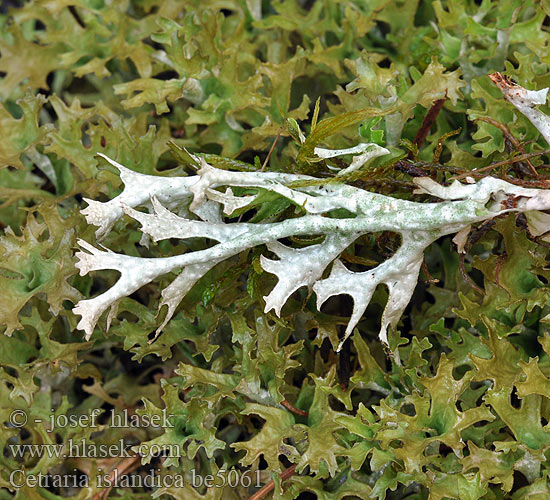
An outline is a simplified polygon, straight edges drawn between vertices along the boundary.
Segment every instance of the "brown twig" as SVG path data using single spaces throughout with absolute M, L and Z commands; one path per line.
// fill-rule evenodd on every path
M 393 167 L 397 170 L 405 173 L 413 177 L 426 177 L 427 173 L 422 169 L 416 166 L 415 164 L 405 160 L 398 160 Z
M 503 180 L 504 180 L 512 184 L 517 185 L 524 187 L 531 188 L 543 188 L 548 189 L 550 186 L 550 179 L 541 179 L 525 180 L 512 177 L 508 176 L 503 176 Z
M 490 231 L 495 224 L 494 217 L 484 223 L 471 233 L 465 246 L 465 251 L 468 252 L 474 244 L 482 238 L 486 233 Z
M 547 248 L 550 248 L 550 243 L 542 239 L 543 237 L 547 237 L 548 235 L 546 232 L 545 234 L 534 237 L 530 237 L 530 239 L 531 239 L 538 244 Z
M 261 500 L 269 493 L 275 488 L 273 479 L 272 479 L 267 483 L 259 490 L 248 499 L 250 500 Z M 294 475 L 297 465 L 296 463 L 279 474 L 279 478 L 284 481 Z
M 440 99 L 436 100 L 425 116 L 421 126 L 418 131 L 413 141 L 413 142 L 417 147 L 419 149 L 425 141 L 431 129 L 431 128 L 443 106 L 447 98 L 447 88 L 445 94 L 445 98 Z M 413 153 L 409 152 L 408 158 L 411 159 L 413 158 Z
M 550 154 L 550 150 L 545 150 L 543 151 L 523 154 L 512 158 L 494 163 L 485 167 L 479 168 L 475 170 L 469 171 L 459 175 L 449 180 L 453 180 L 455 179 L 459 180 L 468 176 L 476 176 L 481 173 L 495 168 L 501 166 L 524 161 L 530 158 L 540 156 L 546 154 Z
M 306 417 L 308 416 L 308 412 L 295 407 L 289 402 L 286 399 L 281 402 L 282 407 L 283 406 L 290 411 L 296 414 L 301 416 Z
M 497 262 L 495 266 L 495 281 L 497 285 L 501 288 L 503 288 L 499 281 L 499 277 L 501 269 L 507 257 L 506 252 L 498 257 Z
M 490 231 L 495 224 L 495 218 L 492 218 L 484 223 L 474 231 L 471 232 L 464 247 L 465 252 L 468 252 L 476 242 L 480 240 L 486 233 Z M 465 269 L 465 253 L 461 253 L 459 259 L 459 268 L 462 276 L 466 283 L 473 289 L 482 295 L 485 293 L 471 278 L 467 273 Z
M 459 266 L 461 274 L 466 283 L 473 289 L 477 292 L 482 295 L 484 295 L 484 290 L 479 287 L 466 272 L 464 263 L 465 259 L 465 254 L 460 254 L 459 261 Z
M 490 124 L 501 130 L 505 138 L 512 144 L 515 149 L 520 151 L 523 154 L 527 154 L 524 146 L 511 132 L 506 125 L 499 122 L 489 117 L 479 117 L 474 121 L 482 121 Z M 532 174 L 536 177 L 540 176 L 537 171 L 528 158 L 526 162 Z
M 279 129 L 275 139 L 261 168 L 260 171 L 264 171 L 271 156 L 275 146 L 281 134 L 282 130 L 282 125 Z
M 435 162 L 431 162 L 417 161 L 413 162 L 405 160 L 398 160 L 394 165 L 395 169 L 403 172 L 414 177 L 423 177 L 431 175 L 435 172 L 444 170 L 453 174 L 458 174 L 460 175 L 466 173 L 464 169 L 449 165 L 445 165 Z M 446 139 L 443 135 L 440 139 Z M 426 170 L 428 170 L 432 173 L 427 173 Z
M 547 248 L 550 248 L 550 243 L 542 239 L 550 236 L 550 231 L 545 231 L 547 232 L 535 236 L 531 233 L 529 228 L 527 219 L 524 213 L 516 213 L 516 226 L 525 232 L 526 237 L 530 240 L 538 244 Z
M 520 149 L 520 143 L 510 131 L 507 126 L 489 117 L 482 116 L 473 120 L 474 122 L 478 121 L 482 121 L 490 124 L 497 128 L 498 128 L 502 131 L 504 136 L 509 140 L 516 149 Z
M 439 282 L 441 280 L 432 277 L 429 271 L 424 257 L 422 264 L 422 270 L 424 274 L 425 278 L 425 282 L 429 284 L 434 284 Z

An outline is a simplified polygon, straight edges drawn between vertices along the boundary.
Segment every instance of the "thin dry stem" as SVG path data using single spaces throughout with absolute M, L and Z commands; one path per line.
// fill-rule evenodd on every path
M 260 170 L 262 173 L 265 169 L 271 156 L 276 144 L 277 143 L 282 131 L 282 125 L 279 129 L 275 139 L 268 153 Z
M 268 483 L 267 483 L 259 490 L 248 499 L 250 500 L 261 500 L 269 493 L 274 489 L 274 482 L 272 478 Z M 280 472 L 279 476 L 282 482 L 283 481 L 291 477 L 295 472 L 297 465 L 296 463 L 281 473 Z
M 493 119 L 489 117 L 480 117 L 473 121 L 482 121 L 490 124 L 501 130 L 505 138 L 512 144 L 515 149 L 519 151 L 523 154 L 527 154 L 524 145 L 514 136 L 506 125 Z M 538 177 L 539 175 L 537 171 L 529 159 L 527 159 L 526 162 L 533 176 Z
M 281 401 L 281 405 L 288 409 L 290 411 L 296 414 L 301 416 L 306 417 L 308 416 L 308 412 L 295 407 L 291 403 L 286 400 Z
M 498 167 L 524 161 L 530 158 L 550 154 L 550 149 L 543 151 L 523 154 L 512 158 L 494 163 L 485 167 L 479 168 L 475 170 L 469 171 L 452 178 L 449 180 L 459 180 L 464 178 L 470 176 L 474 177 L 479 175 L 480 173 L 488 171 Z M 548 188 L 548 183 L 544 186 Z
M 466 283 L 474 290 L 483 296 L 485 294 L 484 290 L 479 287 L 472 279 L 467 273 L 465 269 L 465 254 L 460 254 L 459 261 L 459 266 L 461 274 Z

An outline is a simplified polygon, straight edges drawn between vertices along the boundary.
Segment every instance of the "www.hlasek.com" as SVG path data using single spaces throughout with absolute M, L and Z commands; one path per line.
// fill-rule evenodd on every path
M 154 488 L 169 487 L 182 488 L 186 484 L 191 484 L 195 489 L 204 485 L 208 488 L 223 488 L 227 486 L 233 489 L 238 487 L 249 488 L 261 488 L 260 475 L 261 470 L 240 472 L 234 469 L 228 471 L 221 469 L 215 474 L 197 474 L 194 469 L 189 470 L 187 474 L 162 473 L 160 469 L 153 469 L 144 474 L 119 474 L 117 469 L 108 474 L 102 473 L 102 469 L 98 469 L 100 473 L 95 477 L 95 486 L 99 488 L 109 488 L 113 487 L 122 488 Z M 26 473 L 21 468 L 10 473 L 8 481 L 15 488 L 27 487 L 32 488 L 86 488 L 92 486 L 89 476 L 80 473 L 70 474 L 32 474 Z
M 129 458 L 135 456 L 136 454 L 141 456 L 178 458 L 181 456 L 179 444 L 166 444 L 158 445 L 154 443 L 144 443 L 133 446 L 124 443 L 124 439 L 121 438 L 118 442 L 109 444 L 97 443 L 88 440 L 84 438 L 76 441 L 70 438 L 65 443 L 59 444 L 8 444 L 7 447 L 10 451 L 13 458 L 40 458 L 44 457 L 61 459 L 72 458 Z

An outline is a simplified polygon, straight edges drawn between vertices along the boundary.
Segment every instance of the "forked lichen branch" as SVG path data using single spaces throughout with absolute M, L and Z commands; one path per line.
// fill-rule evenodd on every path
M 125 188 L 121 194 L 107 203 L 85 200 L 90 204 L 83 212 L 88 222 L 98 226 L 97 237 L 102 239 L 122 215 L 126 214 L 141 223 L 141 231 L 155 241 L 171 238 L 208 238 L 218 243 L 210 248 L 165 258 L 140 258 L 101 250 L 84 241 L 78 241 L 83 250 L 76 252 L 80 274 L 107 269 L 116 269 L 122 274 L 114 287 L 94 298 L 80 301 L 73 310 L 82 317 L 78 325 L 89 339 L 101 315 L 118 301 L 163 274 L 181 271 L 171 284 L 162 291 L 161 307 L 166 305 L 169 311 L 157 331 L 157 335 L 170 319 L 181 301 L 197 281 L 216 264 L 249 248 L 264 244 L 279 260 L 261 257 L 261 266 L 268 272 L 277 275 L 278 283 L 265 298 L 265 311 L 274 310 L 277 316 L 292 293 L 301 287 L 308 287 L 316 293 L 318 308 L 331 296 L 347 294 L 353 298 L 353 312 L 338 350 L 359 322 L 377 286 L 382 284 L 388 287 L 389 295 L 380 326 L 379 337 L 387 345 L 387 328 L 396 326 L 414 291 L 425 250 L 432 242 L 444 235 L 467 231 L 471 225 L 508 212 L 525 212 L 550 209 L 550 190 L 524 188 L 493 177 L 486 177 L 475 183 L 463 184 L 455 180 L 450 186 L 443 186 L 427 177 L 415 178 L 416 193 L 425 193 L 440 198 L 439 202 L 423 203 L 393 198 L 370 192 L 341 183 L 319 184 L 314 177 L 274 172 L 235 172 L 214 168 L 202 158 L 191 156 L 201 166 L 196 176 L 179 178 L 148 176 L 133 172 L 104 155 L 99 154 L 119 170 Z M 351 272 L 337 257 L 362 234 L 389 231 L 400 233 L 403 241 L 394 255 L 374 268 L 364 272 Z M 224 222 L 223 216 L 252 206 L 262 190 L 285 198 L 301 209 L 304 215 L 275 222 L 252 223 Z M 548 119 L 532 107 L 541 102 L 544 92 L 515 91 L 509 99 L 520 111 L 526 114 L 544 135 L 547 131 Z M 373 157 L 389 153 L 379 146 L 363 144 L 347 150 L 315 149 L 320 159 L 346 154 L 357 154 L 348 169 L 354 170 Z M 294 248 L 277 241 L 292 236 L 313 236 L 324 235 L 323 242 L 302 248 Z M 150 213 L 136 211 L 137 207 L 146 207 Z M 515 199 L 514 207 L 507 203 L 511 195 Z M 323 274 L 331 266 L 330 274 L 323 279 Z M 339 216 L 344 208 L 347 216 Z M 533 106 L 528 101 L 534 95 Z

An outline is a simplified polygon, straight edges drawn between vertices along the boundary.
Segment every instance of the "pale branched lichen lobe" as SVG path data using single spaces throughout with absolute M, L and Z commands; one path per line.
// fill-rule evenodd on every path
M 164 258 L 137 258 L 99 250 L 82 241 L 81 246 L 90 253 L 78 252 L 78 266 L 82 275 L 94 270 L 116 269 L 122 273 L 120 279 L 111 289 L 97 297 L 79 302 L 73 311 L 82 316 L 78 326 L 90 338 L 101 314 L 110 306 L 161 275 L 173 271 L 184 270 L 162 293 L 161 306 L 168 305 L 168 313 L 156 334 L 166 325 L 178 305 L 197 280 L 218 263 L 246 249 L 265 244 L 280 260 L 260 258 L 264 270 L 277 276 L 279 282 L 265 299 L 265 311 L 274 310 L 278 316 L 291 294 L 304 285 L 316 292 L 318 309 L 330 296 L 349 294 L 354 300 L 353 311 L 339 349 L 361 319 L 377 286 L 383 284 L 388 288 L 389 294 L 379 333 L 379 339 L 387 345 L 387 328 L 396 326 L 415 289 L 425 249 L 441 236 L 460 232 L 474 223 L 490 219 L 510 211 L 525 212 L 550 208 L 550 193 L 544 190 L 523 188 L 489 176 L 476 183 L 462 184 L 456 180 L 449 186 L 443 186 L 429 178 L 414 178 L 418 192 L 438 197 L 442 202 L 420 203 L 376 194 L 344 184 L 322 186 L 288 187 L 292 183 L 315 180 L 305 175 L 262 172 L 233 172 L 214 168 L 201 158 L 201 167 L 196 176 L 165 179 L 133 173 L 103 155 L 112 164 L 120 170 L 126 188 L 118 197 L 106 203 L 94 202 L 83 212 L 89 223 L 100 226 L 99 235 L 103 236 L 124 212 L 141 223 L 141 231 L 156 241 L 169 238 L 209 238 L 219 243 L 207 249 Z M 251 204 L 257 195 L 235 196 L 232 189 L 243 187 L 268 191 L 285 198 L 305 211 L 305 215 L 272 223 L 225 223 L 220 213 L 230 214 Z M 337 258 L 359 235 L 391 230 L 402 235 L 401 246 L 394 255 L 370 271 L 353 273 Z M 292 248 L 279 242 L 283 237 L 325 235 L 323 242 L 304 248 Z M 383 148 L 370 148 L 364 145 L 340 151 L 317 150 L 324 157 L 353 153 L 364 156 L 366 151 L 384 155 Z M 328 212 L 344 208 L 353 214 L 352 218 L 327 217 Z M 194 218 L 178 215 L 172 211 L 184 208 L 186 203 Z M 511 208 L 502 202 L 511 195 L 517 200 Z M 144 205 L 151 210 L 147 215 L 134 209 Z M 332 262 L 332 269 L 327 279 L 321 277 Z

